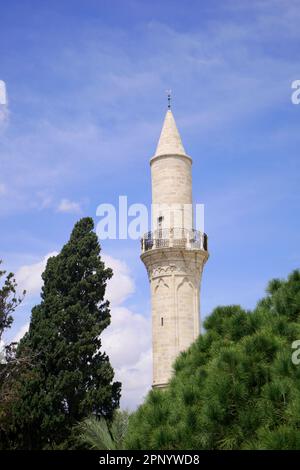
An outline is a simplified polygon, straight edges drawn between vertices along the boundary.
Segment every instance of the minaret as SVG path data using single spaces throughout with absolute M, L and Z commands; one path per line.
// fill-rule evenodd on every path
M 184 148 L 169 104 L 160 137 L 155 154 L 150 160 L 152 184 L 152 230 L 142 238 L 142 253 L 141 258 L 147 269 L 151 290 L 153 354 L 153 387 L 165 388 L 172 375 L 172 366 L 179 353 L 187 349 L 200 333 L 200 286 L 203 267 L 208 258 L 207 243 L 207 236 L 195 230 L 193 225 L 191 159 L 186 153 Z

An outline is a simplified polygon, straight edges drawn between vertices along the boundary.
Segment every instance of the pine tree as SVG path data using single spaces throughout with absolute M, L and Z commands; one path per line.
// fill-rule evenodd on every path
M 18 356 L 29 350 L 32 358 L 32 367 L 18 380 L 19 398 L 13 406 L 13 419 L 10 429 L 11 447 L 27 449 L 68 448 L 72 447 L 72 427 L 89 415 L 111 419 L 114 411 L 119 405 L 121 384 L 113 381 L 114 373 L 107 355 L 101 351 L 100 333 L 110 324 L 109 302 L 104 300 L 107 280 L 111 279 L 112 271 L 105 267 L 100 257 L 100 248 L 97 237 L 93 230 L 93 220 L 85 217 L 75 225 L 69 240 L 58 255 L 49 259 L 43 277 L 44 284 L 41 296 L 41 303 L 33 308 L 29 331 L 19 345 Z
M 300 366 L 292 362 L 293 342 L 300 339 L 300 271 L 294 271 L 286 281 L 274 280 L 269 285 L 266 297 L 259 302 L 253 312 L 245 311 L 240 306 L 217 307 L 205 322 L 206 332 L 196 340 L 189 350 L 181 354 L 175 363 L 175 375 L 166 391 L 153 390 L 149 394 L 145 402 L 130 419 L 126 445 L 130 449 L 300 449 Z

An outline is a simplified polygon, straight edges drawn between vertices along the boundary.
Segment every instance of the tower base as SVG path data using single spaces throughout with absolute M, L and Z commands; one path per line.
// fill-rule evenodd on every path
M 153 388 L 166 388 L 172 376 L 174 362 L 177 356 L 191 345 L 200 333 L 200 285 L 203 268 L 208 258 L 208 252 L 201 249 L 182 249 L 175 247 L 166 247 L 168 248 L 150 249 L 142 254 L 141 258 L 147 268 L 151 289 L 152 317 L 153 373 Z

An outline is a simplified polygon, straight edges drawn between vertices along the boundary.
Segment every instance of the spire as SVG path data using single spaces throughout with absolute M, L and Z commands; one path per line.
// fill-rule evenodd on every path
M 170 108 L 169 110 L 168 108 L 165 118 L 156 151 L 154 156 L 165 155 L 175 155 L 177 154 L 182 155 L 186 155 L 176 124 L 174 117 Z

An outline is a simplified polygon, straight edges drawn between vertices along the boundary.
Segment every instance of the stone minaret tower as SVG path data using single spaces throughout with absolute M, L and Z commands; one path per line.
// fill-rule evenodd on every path
M 168 108 L 156 151 L 150 162 L 152 182 L 152 230 L 142 238 L 142 253 L 141 258 L 147 269 L 151 288 L 152 313 L 153 361 L 153 387 L 166 387 L 171 377 L 174 360 L 180 352 L 186 350 L 200 333 L 200 302 L 199 298 L 201 278 L 204 265 L 208 258 L 207 243 L 207 236 L 195 230 L 193 225 L 191 159 L 185 152 L 172 112 Z

